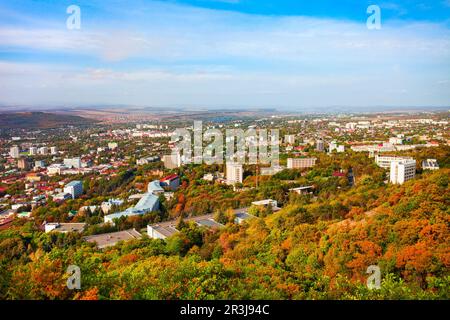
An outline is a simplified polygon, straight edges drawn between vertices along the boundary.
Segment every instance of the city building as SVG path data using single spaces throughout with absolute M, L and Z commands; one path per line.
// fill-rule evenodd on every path
M 143 165 L 151 163 L 159 160 L 160 158 L 156 156 L 152 156 L 154 157 L 147 157 L 139 159 L 136 160 L 136 164 L 139 165 Z
M 119 241 L 127 241 L 137 239 L 139 239 L 143 236 L 139 232 L 134 229 L 129 229 L 131 230 L 127 230 L 109 233 L 95 235 L 84 237 L 83 239 L 88 242 L 95 243 L 97 248 L 101 249 L 112 246 L 116 245 Z
M 74 158 L 67 158 L 63 160 L 64 165 L 65 165 L 69 168 L 73 168 L 78 169 L 82 167 L 81 161 L 82 160 L 78 157 Z
M 131 216 L 142 215 L 159 209 L 159 197 L 155 194 L 152 193 L 153 188 L 153 182 L 151 182 L 148 187 L 148 190 L 152 192 L 148 192 L 143 195 L 135 206 L 129 208 L 124 211 L 111 214 L 104 216 L 104 222 L 113 224 L 115 219 L 119 218 L 123 216 L 127 217 Z
M 86 223 L 45 223 L 44 228 L 46 233 L 51 232 L 57 232 L 64 233 L 73 232 L 77 232 L 81 233 L 85 229 Z
M 298 187 L 289 189 L 289 190 L 301 195 L 310 194 L 311 194 L 314 187 L 312 186 L 300 186 L 302 187 Z
M 272 209 L 272 210 L 276 211 L 280 210 L 280 209 L 277 204 L 277 202 L 276 200 L 268 199 L 264 199 L 266 200 L 255 201 L 251 203 L 253 206 L 264 207 L 269 207 L 269 205 Z
M 119 206 L 123 204 L 124 202 L 123 200 L 119 199 L 109 199 L 108 201 L 104 202 L 102 202 L 100 207 L 102 211 L 104 214 L 108 214 L 114 206 Z
M 264 176 L 268 176 L 273 175 L 284 170 L 285 168 L 286 167 L 278 166 L 272 166 L 270 167 L 264 167 L 260 168 L 260 174 Z
M 180 179 L 178 175 L 177 174 L 174 174 L 170 175 L 161 179 L 160 182 L 161 186 L 165 187 L 169 187 L 172 191 L 175 191 L 179 188 L 180 184 Z
M 64 193 L 66 194 L 70 194 L 73 200 L 83 194 L 83 186 L 81 181 L 71 181 L 71 182 L 67 184 L 64 188 Z
M 210 182 L 214 181 L 215 177 L 215 175 L 211 173 L 207 173 L 206 175 L 205 173 L 202 179 L 206 181 L 210 181 Z
M 324 144 L 323 140 L 317 140 L 316 143 L 316 150 L 320 152 L 323 152 L 324 150 Z
M 345 146 L 343 145 L 338 145 L 336 141 L 332 141 L 329 145 L 329 153 L 333 153 L 331 152 L 336 151 L 338 153 L 346 152 L 345 151 Z
M 18 146 L 14 146 L 10 148 L 10 150 L 9 154 L 11 158 L 15 158 L 16 159 L 20 157 L 20 150 Z
M 315 166 L 317 158 L 288 158 L 287 161 L 287 168 L 290 169 L 297 169 L 310 168 L 314 166 Z
M 422 161 L 422 169 L 425 170 L 437 170 L 439 169 L 439 165 L 436 159 L 427 159 Z
M 24 170 L 29 170 L 31 166 L 31 164 L 28 158 L 20 158 L 17 165 L 19 169 Z
M 148 184 L 148 193 L 153 193 L 151 194 L 158 195 L 164 193 L 164 189 L 161 186 L 161 184 L 159 180 L 154 180 Z
M 285 140 L 285 144 L 294 144 L 295 142 L 295 135 L 285 135 L 284 142 Z
M 375 161 L 378 166 L 385 169 L 390 169 L 392 161 L 393 162 L 398 162 L 404 160 L 413 160 L 413 158 L 411 157 L 407 157 L 389 156 L 375 155 Z
M 38 153 L 38 148 L 36 147 L 30 147 L 29 150 L 29 155 L 32 156 L 37 155 Z
M 157 239 L 165 239 L 179 232 L 173 225 L 161 225 L 157 224 L 155 225 L 147 225 L 147 233 L 150 238 Z
M 116 150 L 114 149 L 118 148 L 118 143 L 114 142 L 110 142 L 109 144 L 108 142 L 108 149 L 112 150 Z
M 163 222 L 147 226 L 147 233 L 150 238 L 157 239 L 165 239 L 179 232 L 176 228 L 178 220 L 172 220 Z M 215 229 L 223 227 L 223 225 L 215 221 L 212 214 L 207 214 L 200 216 L 196 216 L 184 219 L 184 223 L 194 223 L 200 226 L 207 227 L 205 228 Z
M 50 175 L 59 175 L 67 168 L 65 165 L 61 164 L 53 164 L 47 167 L 47 174 Z
M 40 174 L 35 172 L 27 173 L 25 177 L 26 181 L 33 182 L 37 182 L 41 181 L 41 176 Z
M 243 168 L 242 164 L 236 163 L 227 163 L 226 166 L 226 177 L 227 183 L 232 184 L 238 183 L 242 183 L 243 179 Z
M 45 168 L 46 165 L 44 161 L 40 160 L 39 160 L 35 161 L 35 163 L 34 168 L 37 169 L 41 168 Z
M 393 145 L 398 145 L 403 144 L 403 139 L 399 137 L 392 137 L 389 139 L 389 143 Z
M 50 151 L 51 155 L 57 155 L 58 153 L 58 148 L 54 146 L 50 148 Z
M 173 169 L 177 168 L 181 166 L 181 158 L 179 153 L 176 154 L 166 155 L 163 156 L 162 160 L 164 164 L 165 168 L 169 169 Z
M 234 222 L 238 224 L 242 224 L 245 221 L 255 217 L 256 216 L 251 215 L 247 212 L 243 211 L 244 212 L 237 212 L 235 213 L 235 217 Z
M 38 150 L 38 154 L 43 155 L 47 155 L 49 152 L 48 147 L 42 146 L 44 147 L 40 147 Z
M 402 160 L 400 161 L 393 161 L 391 162 L 390 173 L 390 182 L 394 184 L 402 184 L 407 181 L 412 179 L 415 177 L 416 167 L 416 161 L 414 160 Z

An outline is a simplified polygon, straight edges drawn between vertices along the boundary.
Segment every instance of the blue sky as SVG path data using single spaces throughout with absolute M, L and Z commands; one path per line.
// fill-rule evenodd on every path
M 421 1 L 411 0 L 395 1 L 337 0 L 285 0 L 271 1 L 265 0 L 111 1 L 44 1 L 0 0 L 0 103 L 4 105 L 72 106 L 101 104 L 114 105 L 220 107 L 273 107 L 301 111 L 302 107 L 348 106 L 356 108 L 370 106 L 450 106 L 450 0 Z M 81 30 L 66 29 L 66 8 L 73 3 L 81 8 Z M 366 27 L 367 7 L 373 3 L 381 8 L 381 30 L 370 30 Z

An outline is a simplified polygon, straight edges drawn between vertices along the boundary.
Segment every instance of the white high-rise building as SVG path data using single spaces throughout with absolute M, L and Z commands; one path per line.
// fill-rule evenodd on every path
M 10 148 L 10 157 L 13 158 L 19 158 L 20 156 L 20 150 L 18 146 L 14 146 Z
M 238 183 L 242 183 L 243 179 L 243 168 L 242 164 L 236 163 L 227 163 L 226 166 L 226 173 L 227 183 L 232 184 Z
M 391 163 L 394 162 L 398 162 L 404 160 L 413 160 L 413 158 L 411 157 L 407 157 L 389 156 L 375 155 L 375 161 L 378 166 L 385 169 L 389 169 L 391 167 Z
M 37 155 L 38 153 L 38 148 L 36 147 L 30 147 L 29 150 L 29 154 L 30 156 Z
M 390 182 L 394 184 L 402 184 L 407 181 L 412 179 L 415 177 L 416 167 L 416 161 L 414 160 L 402 160 L 400 161 L 393 161 L 391 162 L 390 173 Z
M 54 146 L 50 148 L 50 151 L 51 155 L 54 155 L 58 154 L 58 148 Z

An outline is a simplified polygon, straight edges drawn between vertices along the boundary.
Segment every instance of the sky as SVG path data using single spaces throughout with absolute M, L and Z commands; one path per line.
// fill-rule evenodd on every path
M 404 0 L 400 1 L 332 0 L 207 0 L 153 1 L 136 0 L 46 1 L 0 0 L 0 109 L 9 106 L 25 106 L 48 107 L 110 105 L 162 107 L 251 108 L 267 107 L 297 111 L 307 108 L 325 108 L 337 106 L 360 108 L 387 106 L 392 107 L 423 107 L 450 106 L 450 0 Z M 371 13 L 366 13 L 369 5 L 378 5 L 381 15 L 381 29 L 368 29 L 366 22 Z M 69 29 L 65 23 L 70 16 L 66 11 L 71 4 L 80 7 L 80 29 Z

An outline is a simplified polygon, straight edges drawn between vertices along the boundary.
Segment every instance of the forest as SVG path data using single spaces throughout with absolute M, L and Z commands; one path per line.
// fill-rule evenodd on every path
M 199 179 L 207 168 L 201 167 L 187 167 L 179 172 L 183 178 L 182 185 L 171 201 L 163 202 L 165 213 L 143 218 L 140 228 L 149 222 L 178 217 L 180 232 L 165 240 L 153 240 L 144 235 L 142 239 L 127 242 L 102 250 L 82 240 L 81 234 L 43 233 L 36 222 L 49 217 L 43 208 L 34 211 L 35 221 L 18 220 L 10 229 L 0 231 L 0 299 L 316 299 L 449 299 L 450 285 L 450 235 L 449 231 L 450 215 L 449 168 L 419 173 L 416 178 L 401 185 L 385 184 L 385 172 L 362 155 L 354 154 L 349 157 L 321 157 L 317 168 L 306 172 L 283 172 L 271 177 L 262 177 L 258 189 L 254 188 L 253 176 L 248 172 L 242 187 L 245 191 L 235 192 L 229 186 L 207 183 Z M 253 212 L 257 217 L 238 225 L 233 222 L 230 209 L 249 205 L 252 201 L 267 198 L 276 199 L 282 208 L 279 212 Z M 225 227 L 217 230 L 205 229 L 183 221 L 183 217 L 213 211 Z M 121 175 L 109 182 L 108 187 L 125 189 L 134 182 L 145 182 L 152 179 L 141 172 L 129 172 Z M 68 265 L 78 265 L 81 270 L 81 290 L 69 290 L 66 285 Z M 372 264 L 381 268 L 381 288 L 371 290 L 366 286 L 367 269 Z M 335 170 L 347 171 L 351 166 L 357 177 L 356 186 L 350 186 L 345 178 L 332 176 Z M 313 194 L 299 195 L 288 191 L 290 187 L 311 183 L 314 187 Z M 133 222 L 126 221 L 118 230 L 133 226 Z M 59 215 L 63 212 L 55 207 L 54 211 Z M 97 182 L 92 183 L 93 191 Z

